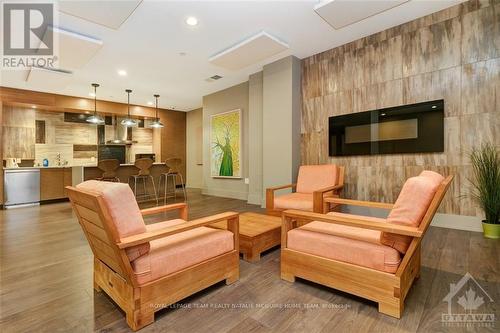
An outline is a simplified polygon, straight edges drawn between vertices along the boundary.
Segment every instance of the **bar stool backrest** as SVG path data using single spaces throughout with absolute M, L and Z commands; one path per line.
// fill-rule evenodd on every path
M 153 160 L 149 158 L 140 158 L 142 159 L 137 159 L 134 164 L 139 170 L 139 171 L 138 175 L 143 176 L 151 175 L 150 174 L 150 170 L 153 164 Z
M 167 160 L 166 158 L 165 165 L 167 166 L 168 172 L 169 173 L 179 173 L 180 171 L 180 167 L 182 163 L 182 159 L 180 158 L 168 158 Z
M 107 179 L 115 178 L 116 176 L 116 170 L 119 168 L 120 164 L 119 160 L 115 159 L 104 159 L 106 160 L 102 160 L 98 161 L 98 163 L 97 167 L 101 170 L 103 171 L 102 176 L 102 178 Z

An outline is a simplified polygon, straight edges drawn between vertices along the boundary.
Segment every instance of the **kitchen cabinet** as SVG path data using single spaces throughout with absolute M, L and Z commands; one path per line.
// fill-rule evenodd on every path
M 64 187 L 72 185 L 72 168 L 50 168 L 46 169 L 40 168 L 40 200 L 51 200 L 67 198 L 66 188 Z

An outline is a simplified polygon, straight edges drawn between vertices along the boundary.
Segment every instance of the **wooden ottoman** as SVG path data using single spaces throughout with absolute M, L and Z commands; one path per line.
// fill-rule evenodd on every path
M 239 214 L 239 245 L 240 249 L 239 250 L 243 255 L 243 259 L 249 262 L 255 262 L 260 260 L 260 253 L 280 244 L 281 242 L 281 217 L 272 216 L 249 212 Z M 210 225 L 222 229 L 226 228 L 226 222 L 221 222 Z

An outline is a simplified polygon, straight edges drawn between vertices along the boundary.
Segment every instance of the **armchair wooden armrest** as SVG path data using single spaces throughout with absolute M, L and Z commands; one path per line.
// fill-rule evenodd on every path
M 346 214 L 338 215 L 334 213 L 329 215 L 293 210 L 286 210 L 283 214 L 283 227 L 289 227 L 289 231 L 291 228 L 291 221 L 298 219 L 302 221 L 318 221 L 337 224 L 373 230 L 414 237 L 422 237 L 423 232 L 417 228 L 389 223 L 385 223 L 383 218 L 380 222 L 373 221 L 373 218 L 369 219 L 364 216 L 354 215 L 345 216 Z
M 392 209 L 394 205 L 389 203 L 376 202 L 366 201 L 354 200 L 331 197 L 329 197 L 324 199 L 325 202 L 337 204 L 353 205 L 358 206 L 387 209 Z
M 296 187 L 296 183 L 292 183 L 292 184 L 283 185 L 274 187 L 267 188 L 267 191 L 272 191 L 272 192 L 283 189 L 290 188 L 294 188 Z
M 295 188 L 296 184 L 294 182 L 293 184 L 289 184 L 280 186 L 272 187 L 266 189 L 266 209 L 271 212 L 274 208 L 274 192 L 280 190 L 290 188 Z
M 343 189 L 344 185 L 342 184 L 338 184 L 331 186 L 327 187 L 317 190 L 313 192 L 313 211 L 317 213 L 325 213 L 325 207 L 326 199 L 335 194 L 338 195 L 339 192 Z M 327 196 L 329 192 L 331 192 L 329 196 Z
M 176 204 L 172 204 L 161 206 L 144 209 L 141 210 L 141 214 L 144 216 L 149 215 L 151 215 L 167 211 L 179 210 L 180 218 L 184 220 L 187 220 L 188 216 L 187 208 L 187 204 L 185 203 L 174 203 Z
M 182 224 L 153 231 L 143 233 L 136 235 L 123 238 L 117 244 L 118 248 L 123 249 L 142 244 L 157 239 L 189 230 L 208 225 L 222 221 L 228 221 L 228 230 L 234 233 L 237 241 L 238 231 L 238 221 L 239 214 L 235 212 L 226 212 L 223 213 L 190 221 Z

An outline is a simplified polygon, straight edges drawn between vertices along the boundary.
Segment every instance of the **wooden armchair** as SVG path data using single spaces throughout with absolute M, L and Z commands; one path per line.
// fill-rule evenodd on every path
M 181 203 L 139 210 L 132 191 L 127 184 L 87 181 L 75 187 L 67 187 L 69 198 L 94 255 L 94 288 L 98 291 L 104 290 L 126 314 L 126 321 L 134 331 L 154 322 L 154 312 L 178 301 L 222 280 L 229 284 L 239 279 L 238 213 L 228 212 L 187 222 L 187 207 L 185 203 Z M 181 218 L 148 225 L 144 224 L 142 216 L 178 209 Z M 227 221 L 227 231 L 204 227 L 222 221 Z
M 332 198 L 325 199 L 332 203 L 391 209 L 389 216 L 385 219 L 338 213 L 319 214 L 294 210 L 288 210 L 283 213 L 281 263 L 281 279 L 292 282 L 298 277 L 318 283 L 378 302 L 378 311 L 400 319 L 404 308 L 404 301 L 413 282 L 420 275 L 421 241 L 431 222 L 454 176 L 449 176 L 445 179 L 440 175 L 426 171 L 420 176 L 409 179 L 405 184 L 395 204 L 388 204 Z M 296 221 L 309 222 L 298 228 Z
M 344 185 L 344 167 L 340 167 L 333 165 L 313 165 L 300 167 L 298 176 L 297 183 L 269 188 L 266 191 L 266 206 L 267 214 L 272 215 L 281 216 L 281 212 L 287 209 L 294 209 L 322 213 L 329 211 L 331 204 L 326 205 L 324 199 L 330 197 L 338 197 Z M 276 191 L 289 188 L 296 191 L 293 193 L 279 196 L 275 196 Z

